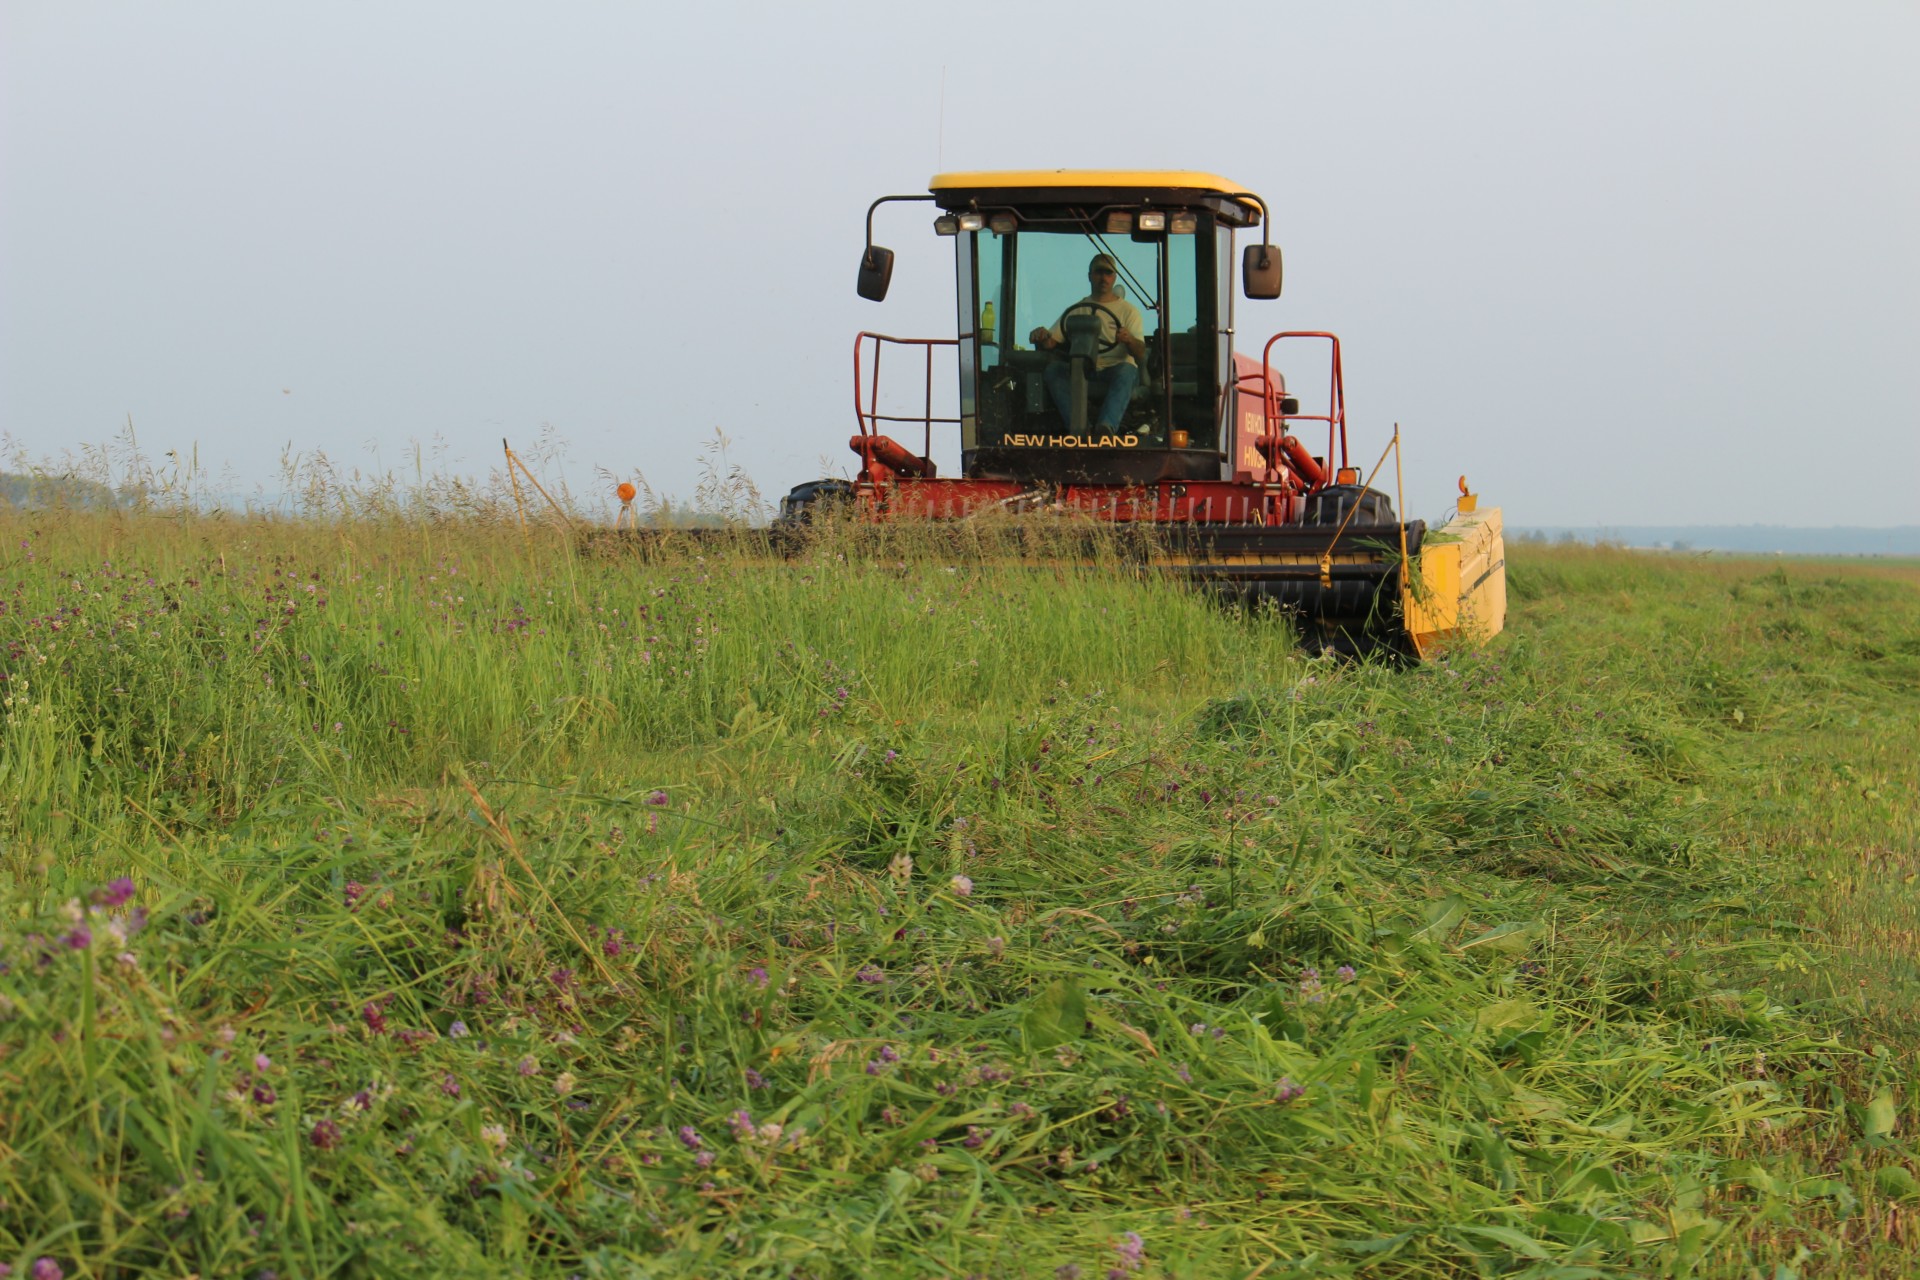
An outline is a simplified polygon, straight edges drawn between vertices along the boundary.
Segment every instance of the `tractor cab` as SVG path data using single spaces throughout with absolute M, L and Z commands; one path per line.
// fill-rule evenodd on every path
M 1235 399 L 1243 377 L 1233 354 L 1235 234 L 1264 223 L 1265 206 L 1258 196 L 1223 178 L 1191 172 L 1034 171 L 940 174 L 930 184 L 931 195 L 880 200 L 929 200 L 939 209 L 932 228 L 955 244 L 960 439 L 963 479 L 1023 483 L 1151 485 L 1162 482 L 1221 481 L 1245 471 Z M 1243 274 L 1249 297 L 1279 295 L 1280 250 L 1263 241 L 1247 245 Z M 884 297 L 893 257 L 868 239 L 859 286 L 864 297 Z

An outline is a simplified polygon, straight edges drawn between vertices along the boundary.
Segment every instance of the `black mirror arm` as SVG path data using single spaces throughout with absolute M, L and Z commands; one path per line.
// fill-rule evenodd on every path
M 1268 269 L 1271 258 L 1271 247 L 1270 235 L 1272 218 L 1267 205 L 1263 198 L 1251 192 L 1244 192 L 1244 196 L 1258 205 L 1261 212 L 1262 240 L 1261 245 L 1262 254 L 1260 264 L 1262 270 Z
M 883 204 L 891 202 L 932 202 L 936 197 L 930 193 L 922 195 L 891 195 L 880 197 L 870 204 L 866 217 L 866 249 L 870 252 L 873 247 L 873 219 L 875 211 Z

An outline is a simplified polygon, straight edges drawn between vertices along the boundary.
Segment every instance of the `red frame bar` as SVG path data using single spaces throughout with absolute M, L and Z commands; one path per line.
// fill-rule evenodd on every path
M 877 434 L 878 422 L 922 422 L 924 428 L 922 457 L 931 457 L 931 427 L 934 423 L 960 425 L 961 418 L 934 418 L 930 412 L 933 377 L 933 348 L 937 346 L 959 347 L 960 339 L 928 338 L 903 338 L 863 331 L 856 335 L 854 358 L 854 402 L 859 433 L 864 436 Z M 886 343 L 925 347 L 926 371 L 924 413 L 920 419 L 880 414 L 877 407 L 881 355 Z M 865 409 L 861 406 L 861 369 L 863 344 L 871 339 L 874 347 L 872 380 Z

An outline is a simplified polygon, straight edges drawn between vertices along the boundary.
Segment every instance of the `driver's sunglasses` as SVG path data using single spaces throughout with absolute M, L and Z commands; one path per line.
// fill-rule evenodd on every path
M 1089 275 L 1117 275 L 1115 268 L 1105 268 L 1095 267 L 1090 269 Z

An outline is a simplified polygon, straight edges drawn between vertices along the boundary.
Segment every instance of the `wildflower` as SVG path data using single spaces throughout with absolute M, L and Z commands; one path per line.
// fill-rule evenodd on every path
M 763 988 L 767 986 L 770 980 L 768 972 L 763 966 L 756 966 L 749 970 L 746 976 L 748 981 L 756 987 Z
M 386 1020 L 379 1004 L 375 1003 L 368 1003 L 362 1009 L 362 1019 L 370 1034 L 377 1035 L 385 1034 L 388 1029 Z
M 341 1137 L 341 1130 L 336 1123 L 328 1119 L 323 1119 L 316 1122 L 310 1132 L 309 1138 L 311 1145 L 320 1150 L 330 1150 L 337 1146 Z
M 556 1094 L 562 1096 L 569 1094 L 575 1086 L 577 1078 L 569 1071 L 562 1071 L 553 1079 L 553 1087 Z
M 681 1126 L 677 1133 L 678 1140 L 689 1150 L 697 1151 L 703 1147 L 703 1141 L 697 1130 L 691 1125 Z
M 354 909 L 365 892 L 365 887 L 358 882 L 349 880 L 344 886 L 343 891 L 344 905 L 350 910 Z
M 956 896 L 963 897 L 971 896 L 973 889 L 973 881 L 968 875 L 958 874 L 952 877 L 950 883 L 952 891 Z
M 30 1271 L 31 1280 L 63 1280 L 64 1272 L 57 1262 L 49 1256 L 41 1256 L 33 1264 Z
M 91 946 L 92 940 L 92 932 L 84 925 L 78 925 L 63 937 L 62 941 L 71 950 L 84 950 Z M 36 1262 L 36 1270 L 39 1268 Z
M 759 1127 L 757 1134 L 758 1140 L 767 1145 L 776 1144 L 783 1135 L 784 1129 L 782 1125 L 770 1122 Z
M 1192 1076 L 1188 1067 L 1184 1064 L 1177 1064 L 1175 1068 L 1175 1073 L 1182 1082 L 1188 1084 L 1192 1083 Z
M 655 789 L 648 794 L 644 803 L 658 807 L 667 805 L 669 801 L 667 793 L 660 789 Z
M 1343 983 L 1350 983 L 1356 979 L 1356 969 L 1351 964 L 1342 964 L 1336 971 L 1336 978 Z
M 521 1058 L 516 1065 L 517 1072 L 523 1077 L 530 1077 L 539 1074 L 540 1067 L 534 1056 L 526 1055 Z
M 994 936 L 987 939 L 986 946 L 989 954 L 996 959 L 1003 955 L 1006 943 L 1004 937 Z
M 856 980 L 864 984 L 881 984 L 887 981 L 884 971 L 872 964 L 868 964 L 861 967 L 855 974 Z
M 980 1126 L 971 1125 L 967 1126 L 967 1135 L 962 1141 L 963 1148 L 976 1149 L 983 1145 L 990 1133 L 989 1129 Z
M 1275 1101 L 1283 1104 L 1288 1103 L 1302 1096 L 1306 1091 L 1306 1086 L 1295 1082 L 1290 1076 L 1283 1076 L 1276 1084 Z
M 749 1089 L 760 1089 L 766 1087 L 768 1081 L 756 1070 L 748 1067 L 744 1072 L 744 1079 Z
M 1146 1250 L 1143 1238 L 1138 1232 L 1128 1231 L 1120 1242 L 1114 1246 L 1115 1252 L 1119 1255 L 1121 1268 L 1129 1272 L 1138 1270 L 1143 1264 Z
M 130 877 L 120 877 L 111 881 L 92 896 L 94 904 L 103 908 L 110 909 L 121 906 L 131 899 L 135 891 L 135 884 Z
M 902 853 L 895 856 L 889 864 L 889 874 L 898 882 L 903 884 L 911 878 L 913 869 L 913 858 L 908 854 Z
M 271 1059 L 266 1053 L 258 1053 L 255 1057 L 254 1062 L 255 1068 L 259 1071 L 264 1072 L 270 1070 L 273 1064 Z
M 274 1090 L 263 1082 L 255 1084 L 252 1090 L 253 1101 L 260 1106 L 272 1106 L 277 1100 L 277 1096 Z
M 469 1029 L 463 1020 L 455 1020 L 450 1025 L 447 1033 L 450 1038 L 461 1038 L 467 1036 Z
M 461 1087 L 455 1076 L 450 1073 L 444 1073 L 440 1085 L 440 1091 L 446 1096 L 457 1098 L 461 1096 Z
M 1056 1280 L 1081 1280 L 1082 1270 L 1077 1264 L 1067 1263 L 1057 1266 L 1054 1273 Z
M 750 1113 L 744 1109 L 737 1109 L 729 1119 L 729 1127 L 738 1142 L 749 1142 L 754 1137 L 755 1127 Z
M 702 1169 L 708 1168 L 714 1163 L 716 1158 L 714 1152 L 702 1150 L 695 1157 L 694 1162 L 696 1166 Z

